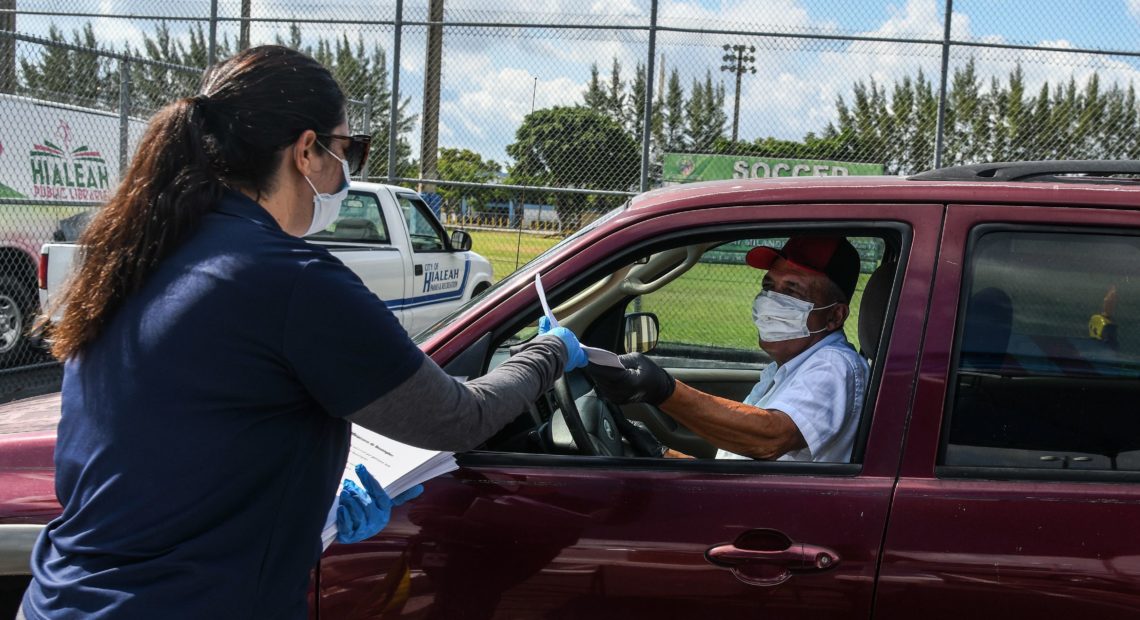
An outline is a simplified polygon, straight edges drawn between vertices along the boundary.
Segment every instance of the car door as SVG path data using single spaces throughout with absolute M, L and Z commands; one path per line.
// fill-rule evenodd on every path
M 464 253 L 451 251 L 444 229 L 420 197 L 412 193 L 397 192 L 395 196 L 406 224 L 411 246 L 414 269 L 410 290 L 406 298 L 399 304 L 409 317 L 405 326 L 410 334 L 414 334 L 432 324 L 453 310 L 462 300 L 470 270 L 470 266 Z
M 321 562 L 321 616 L 341 618 L 610 618 L 715 617 L 845 618 L 870 616 L 880 546 L 899 459 L 904 419 L 910 398 L 942 210 L 941 205 L 796 205 L 713 209 L 678 213 L 638 222 L 577 249 L 563 262 L 547 264 L 542 276 L 552 300 L 569 296 L 565 288 L 603 276 L 591 268 L 646 244 L 711 228 L 773 225 L 785 230 L 813 226 L 831 230 L 887 225 L 905 240 L 881 353 L 877 358 L 865 415 L 869 423 L 859 462 L 790 464 L 750 461 L 678 460 L 475 451 L 460 456 L 460 470 L 430 482 L 423 497 L 396 511 L 389 527 L 368 542 L 332 547 Z M 501 313 L 468 319 L 459 345 L 449 342 L 453 364 L 479 352 L 499 326 L 538 316 L 539 304 L 532 286 L 501 302 Z
M 305 237 L 324 246 L 361 278 L 366 287 L 386 302 L 395 316 L 403 323 L 406 319 L 401 303 L 406 296 L 408 260 L 392 242 L 390 227 L 384 216 L 377 194 L 370 191 L 352 190 L 341 204 L 337 219 L 325 230 Z
M 1134 618 L 1140 606 L 1140 540 L 1134 530 L 1140 516 L 1140 418 L 1135 414 L 1140 380 L 1140 214 L 1133 210 L 1053 207 L 952 205 L 948 208 L 913 414 L 886 538 L 875 612 L 877 618 L 959 618 L 977 614 L 1025 618 Z

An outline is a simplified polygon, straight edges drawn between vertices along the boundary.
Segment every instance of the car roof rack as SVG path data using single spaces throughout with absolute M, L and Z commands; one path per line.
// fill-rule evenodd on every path
M 907 180 L 928 181 L 988 181 L 1009 182 L 1022 181 L 1045 182 L 1104 182 L 1106 177 L 1117 175 L 1140 176 L 1140 160 L 1056 160 L 1054 161 L 1002 162 L 957 166 L 932 170 L 909 176 Z M 1108 179 L 1114 182 L 1130 182 L 1136 179 Z

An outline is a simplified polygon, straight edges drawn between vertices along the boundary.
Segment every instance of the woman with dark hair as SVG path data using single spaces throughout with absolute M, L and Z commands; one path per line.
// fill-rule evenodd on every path
M 304 618 L 309 575 L 321 551 L 320 534 L 347 456 L 350 421 L 423 449 L 462 451 L 476 446 L 515 417 L 565 370 L 586 365 L 574 334 L 560 329 L 539 338 L 480 380 L 462 383 L 448 376 L 416 347 L 383 303 L 328 251 L 299 239 L 335 220 L 349 178 L 364 165 L 369 139 L 348 135 L 344 95 L 328 71 L 304 54 L 275 45 L 249 49 L 208 70 L 199 95 L 174 102 L 155 115 L 117 191 L 80 238 L 85 253 L 66 295 L 64 316 L 52 333 L 53 351 L 65 364 L 56 455 L 56 491 L 64 512 L 42 532 L 32 556 L 33 576 L 22 609 L 28 618 Z

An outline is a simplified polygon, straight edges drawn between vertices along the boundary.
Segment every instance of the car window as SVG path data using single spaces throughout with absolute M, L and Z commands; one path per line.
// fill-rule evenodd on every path
M 342 201 L 337 219 L 326 229 L 305 237 L 310 240 L 373 243 L 386 244 L 390 243 L 389 233 L 381 211 L 379 202 L 373 194 L 350 191 L 347 197 Z
M 603 338 L 594 343 L 609 349 L 603 342 L 615 325 L 616 317 L 640 314 L 642 326 L 652 314 L 659 326 L 657 345 L 647 355 L 692 388 L 740 403 L 750 394 L 770 360 L 760 348 L 751 306 L 765 272 L 745 265 L 745 254 L 757 246 L 782 247 L 787 238 L 770 236 L 656 249 L 652 256 L 633 256 L 604 273 L 597 273 L 569 298 L 554 302 L 595 313 L 594 329 L 578 327 Z M 547 433 L 561 406 L 546 396 L 538 402 L 528 418 L 516 422 L 488 444 L 493 452 L 550 452 L 546 447 L 536 447 L 535 441 L 547 440 L 556 452 L 569 450 L 552 439 L 561 435 Z M 674 450 L 703 460 L 717 456 L 716 446 L 675 423 L 670 417 L 651 408 L 634 406 L 623 410 L 627 418 L 645 424 L 656 440 Z M 871 273 L 882 264 L 887 244 L 880 237 L 849 237 L 864 259 L 845 329 L 851 342 L 858 343 L 858 308 Z M 508 359 L 512 347 L 533 338 L 537 330 L 533 320 L 499 342 L 491 355 L 491 368 Z M 579 408 L 594 413 L 602 406 L 582 373 L 571 373 L 570 393 L 579 401 Z M 622 294 L 623 287 L 652 285 L 662 279 L 669 280 L 656 290 L 631 299 Z M 617 305 L 606 309 L 589 306 L 592 299 L 611 301 Z M 630 333 L 624 333 L 625 339 L 617 338 L 613 350 L 629 347 Z M 677 277 L 673 270 L 691 260 L 696 261 Z M 826 461 L 832 463 L 847 463 L 843 459 Z
M 437 252 L 446 250 L 446 245 L 443 238 L 443 232 L 434 217 L 422 201 L 404 193 L 397 196 L 399 205 L 407 226 L 412 245 L 413 251 L 420 252 Z
M 1140 471 L 1140 418 L 1135 411 L 1140 393 L 1140 251 L 1140 237 L 1070 232 L 994 231 L 977 235 L 969 260 L 958 329 L 956 362 L 951 377 L 950 417 L 941 463 L 948 466 L 975 467 Z
M 656 314 L 660 322 L 659 346 L 651 355 L 664 365 L 671 367 L 746 367 L 769 361 L 758 346 L 757 333 L 751 317 L 752 302 L 759 292 L 764 272 L 747 266 L 743 256 L 756 246 L 782 247 L 787 239 L 782 236 L 738 240 L 717 246 L 705 252 L 697 264 L 680 277 L 654 292 L 634 298 L 627 312 L 650 312 Z M 848 237 L 862 258 L 861 274 L 850 307 L 850 315 L 844 326 L 847 339 L 858 349 L 858 321 L 859 303 L 869 275 L 881 261 L 885 247 L 882 240 L 874 237 Z
M 550 255 L 562 250 L 566 246 L 573 243 L 583 236 L 623 213 L 630 205 L 626 202 L 585 225 L 523 265 L 491 286 L 484 295 L 474 297 L 443 318 L 435 324 L 415 335 L 413 339 L 416 344 L 421 344 L 464 313 L 472 306 L 482 302 L 483 298 L 502 288 L 513 286 L 520 279 L 532 279 L 533 275 L 530 270 L 531 266 L 540 263 Z

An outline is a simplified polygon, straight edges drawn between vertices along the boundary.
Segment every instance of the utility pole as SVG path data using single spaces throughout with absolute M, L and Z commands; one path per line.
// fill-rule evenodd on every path
M 722 59 L 724 63 L 720 70 L 735 73 L 735 99 L 733 123 L 732 141 L 736 142 L 738 137 L 740 97 L 742 76 L 746 72 L 756 73 L 755 62 L 755 46 L 735 45 L 724 44 L 723 48 L 725 53 Z
M 444 0 L 430 0 L 429 9 L 429 20 L 426 55 L 422 118 L 420 166 L 420 179 L 425 180 L 438 180 L 438 135 L 440 92 L 444 6 Z M 436 191 L 435 185 L 421 181 L 419 193 L 432 193 Z
M 209 26 L 209 34 L 207 66 L 213 66 L 217 61 L 217 34 L 218 12 L 218 0 L 211 0 L 211 12 Z
M 16 77 L 16 40 L 12 38 L 2 38 L 0 42 L 0 92 L 7 93 L 15 93 L 17 84 Z M 0 0 L 0 30 L 11 32 L 16 32 L 16 0 Z
M 242 50 L 247 49 L 250 45 L 250 29 L 251 7 L 251 0 L 242 0 L 241 9 L 241 15 L 238 50 Z

